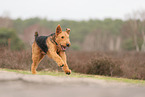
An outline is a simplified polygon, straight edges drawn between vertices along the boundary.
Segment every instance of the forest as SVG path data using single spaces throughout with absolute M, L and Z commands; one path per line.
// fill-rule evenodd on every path
M 81 21 L 65 20 L 55 21 L 44 19 L 46 18 L 43 19 L 36 17 L 23 20 L 21 18 L 15 19 L 11 19 L 8 17 L 0 17 L 0 36 L 2 37 L 0 40 L 0 44 L 7 45 L 8 45 L 8 39 L 12 38 L 12 42 L 11 43 L 13 44 L 14 41 L 13 38 L 17 40 L 18 40 L 15 45 L 11 45 L 12 50 L 13 49 L 21 49 L 25 48 L 25 49 L 30 47 L 34 39 L 34 35 L 35 31 L 37 31 L 42 35 L 48 35 L 55 32 L 55 29 L 59 23 L 64 31 L 67 27 L 71 29 L 70 37 L 72 44 L 71 50 L 95 51 L 144 51 L 145 46 L 144 48 L 145 42 L 144 44 L 145 39 L 144 30 L 145 30 L 144 25 L 145 22 L 144 17 L 144 12 L 141 13 L 137 13 L 137 16 L 132 18 L 131 15 L 127 20 L 115 19 L 107 18 L 103 20 L 95 19 L 93 20 L 91 19 L 87 21 Z

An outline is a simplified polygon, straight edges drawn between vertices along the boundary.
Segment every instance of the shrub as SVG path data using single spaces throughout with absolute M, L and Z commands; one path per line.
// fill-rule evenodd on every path
M 0 54 L 1 52 L 0 57 L 0 68 L 16 69 L 25 70 L 30 70 L 32 62 L 32 59 L 31 50 L 26 50 L 16 51 L 12 51 L 6 48 L 0 48 Z M 37 69 L 38 71 L 43 70 L 48 70 L 46 69 L 52 70 L 56 70 L 58 69 L 56 63 L 49 59 L 50 58 L 45 57 L 41 63 L 39 65 Z
M 122 72 L 121 67 L 119 66 L 121 66 L 119 61 L 116 61 L 116 60 L 106 56 L 100 56 L 102 57 L 98 57 L 92 58 L 88 64 L 87 72 L 85 73 L 90 74 L 104 75 L 107 76 L 121 76 Z

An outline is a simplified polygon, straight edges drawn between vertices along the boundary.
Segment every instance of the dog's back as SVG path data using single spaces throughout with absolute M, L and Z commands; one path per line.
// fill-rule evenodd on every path
M 41 49 L 44 52 L 47 53 L 48 50 L 48 47 L 46 43 L 46 40 L 47 40 L 48 36 L 38 36 L 38 33 L 37 36 L 35 36 L 35 40 L 37 44 Z M 36 34 L 35 34 L 36 35 Z

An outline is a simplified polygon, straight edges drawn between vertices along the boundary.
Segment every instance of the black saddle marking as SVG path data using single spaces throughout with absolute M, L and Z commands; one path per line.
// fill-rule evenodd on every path
M 46 43 L 46 41 L 49 36 L 40 36 L 36 38 L 35 39 L 35 40 L 37 44 L 41 49 L 43 52 L 47 53 L 48 49 L 48 47 Z

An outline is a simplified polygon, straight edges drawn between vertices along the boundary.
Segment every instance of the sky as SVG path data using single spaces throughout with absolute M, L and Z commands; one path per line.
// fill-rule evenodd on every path
M 0 0 L 0 16 L 8 16 L 13 19 L 20 18 L 24 19 L 36 17 L 45 18 L 49 20 L 59 20 L 63 19 L 76 20 L 80 20 L 99 19 L 109 18 L 118 19 L 125 19 L 125 15 L 128 14 L 132 13 L 133 11 L 140 10 L 144 10 L 145 8 L 145 0 Z

